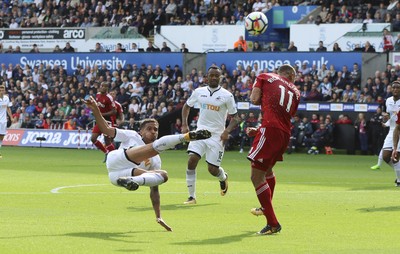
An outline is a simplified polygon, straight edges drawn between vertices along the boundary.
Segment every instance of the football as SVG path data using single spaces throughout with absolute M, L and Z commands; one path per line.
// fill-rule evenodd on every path
M 268 20 L 265 14 L 261 12 L 252 12 L 246 16 L 245 21 L 245 27 L 249 34 L 252 35 L 259 35 L 263 33 L 267 30 L 268 24 Z

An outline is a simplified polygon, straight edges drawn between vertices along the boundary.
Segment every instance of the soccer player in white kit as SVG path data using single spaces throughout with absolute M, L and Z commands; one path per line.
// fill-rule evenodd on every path
M 2 83 L 0 86 L 0 159 L 2 158 L 1 149 L 3 140 L 6 134 L 7 122 L 7 113 L 9 116 L 11 121 L 13 118 L 12 113 L 10 108 L 11 104 L 8 95 L 5 94 L 5 87 Z
M 400 188 L 400 162 L 392 160 L 393 151 L 398 151 L 398 143 L 395 150 L 394 148 L 395 142 L 393 142 L 393 137 L 394 131 L 396 127 L 396 122 L 398 118 L 397 114 L 398 114 L 400 107 L 400 82 L 395 80 L 392 84 L 392 90 L 393 96 L 386 99 L 386 111 L 387 115 L 384 117 L 387 119 L 386 126 L 389 126 L 389 131 L 385 139 L 383 146 L 379 155 L 378 165 L 371 167 L 371 169 L 379 169 L 379 160 L 384 161 L 391 167 L 395 170 L 396 176 L 395 185 Z
M 208 86 L 197 88 L 184 105 L 182 111 L 182 133 L 188 132 L 188 117 L 190 112 L 190 108 L 198 104 L 200 111 L 196 129 L 206 129 L 210 131 L 212 135 L 210 139 L 190 142 L 187 150 L 189 155 L 188 166 L 186 172 L 186 178 L 189 195 L 188 200 L 183 204 L 196 204 L 196 169 L 198 162 L 204 154 L 210 174 L 218 178 L 220 183 L 221 195 L 224 196 L 228 189 L 227 174 L 222 167 L 220 167 L 223 158 L 224 150 L 224 144 L 229 138 L 229 134 L 236 126 L 240 121 L 237 111 L 235 102 L 232 93 L 221 87 L 220 83 L 221 71 L 217 66 L 211 66 L 208 70 Z M 231 117 L 229 125 L 225 128 L 228 113 Z
M 157 121 L 153 119 L 145 119 L 141 125 L 140 136 L 136 131 L 130 130 L 119 129 L 109 126 L 100 111 L 94 98 L 90 96 L 86 103 L 92 110 L 99 128 L 103 133 L 118 142 L 121 142 L 119 149 L 109 152 L 106 160 L 106 164 L 110 181 L 113 185 L 124 187 L 129 190 L 133 191 L 139 188 L 139 186 L 149 186 L 151 189 L 150 195 L 156 216 L 157 222 L 167 230 L 172 231 L 171 227 L 166 224 L 161 217 L 160 210 L 160 196 L 158 190 L 158 186 L 168 180 L 167 172 L 161 169 L 161 160 L 158 154 L 164 150 L 169 149 L 182 142 L 199 139 L 209 138 L 211 135 L 210 131 L 202 130 L 185 134 L 165 136 L 157 140 L 159 126 Z

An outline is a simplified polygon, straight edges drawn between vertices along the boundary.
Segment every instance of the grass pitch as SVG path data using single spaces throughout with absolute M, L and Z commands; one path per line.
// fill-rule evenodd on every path
M 0 162 L 0 253 L 153 253 L 345 253 L 398 253 L 400 246 L 398 239 L 398 230 L 400 223 L 400 188 L 394 187 L 394 171 L 384 164 L 381 171 L 373 171 L 368 168 L 377 162 L 375 156 L 322 155 L 314 156 L 303 154 L 285 155 L 285 162 L 278 164 L 275 169 L 277 183 L 274 199 L 275 210 L 283 228 L 281 233 L 273 236 L 258 236 L 253 234 L 265 225 L 264 217 L 256 217 L 250 214 L 250 209 L 259 205 L 249 178 L 250 170 L 246 155 L 227 151 L 222 165 L 229 173 L 229 191 L 225 197 L 220 197 L 218 181 L 208 174 L 204 160 L 199 164 L 197 188 L 198 204 L 191 206 L 182 205 L 187 197 L 185 175 L 187 156 L 185 151 L 168 151 L 162 154 L 163 166 L 169 173 L 169 182 L 160 186 L 163 219 L 174 229 L 169 233 L 156 223 L 149 197 L 149 188 L 141 187 L 133 193 L 109 184 L 102 152 L 89 150 L 2 147 L 3 158 Z

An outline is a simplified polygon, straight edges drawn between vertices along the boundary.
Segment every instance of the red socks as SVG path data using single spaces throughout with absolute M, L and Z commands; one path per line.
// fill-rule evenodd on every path
M 262 208 L 263 208 L 263 212 L 267 220 L 268 225 L 272 226 L 270 227 L 275 227 L 279 224 L 275 215 L 274 210 L 272 204 L 272 193 L 270 188 L 267 182 L 265 182 L 256 188 L 256 192 L 257 196 Z
M 274 190 L 276 182 L 276 179 L 274 174 L 272 172 L 272 175 L 266 176 L 266 180 L 271 190 L 271 201 L 273 198 Z
M 115 150 L 115 147 L 113 143 L 112 143 L 106 147 L 107 152 L 109 152 Z
M 104 153 L 107 153 L 107 151 L 104 145 L 98 140 L 95 140 L 97 141 L 93 144 Z

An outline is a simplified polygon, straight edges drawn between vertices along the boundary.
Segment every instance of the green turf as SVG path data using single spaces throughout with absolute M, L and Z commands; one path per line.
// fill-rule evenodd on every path
M 223 167 L 229 172 L 230 186 L 227 196 L 220 197 L 218 181 L 208 174 L 203 160 L 200 164 L 198 174 L 198 205 L 186 206 L 182 204 L 187 197 L 185 174 L 187 156 L 184 151 L 169 151 L 162 154 L 163 166 L 169 173 L 169 181 L 160 187 L 163 217 L 173 228 L 174 232 L 167 232 L 157 224 L 152 210 L 147 187 L 142 187 L 134 193 L 112 186 L 108 180 L 102 153 L 94 150 L 82 150 L 2 147 L 3 158 L 0 162 L 0 253 L 174 253 L 373 253 L 397 253 L 400 248 L 398 233 L 400 222 L 400 188 L 394 187 L 394 172 L 386 165 L 379 171 L 373 171 L 368 168 L 376 162 L 376 156 L 320 155 L 293 154 L 285 156 L 285 162 L 276 165 L 277 184 L 274 200 L 275 210 L 283 228 L 281 234 L 270 236 L 258 236 L 253 234 L 265 225 L 265 217 L 256 217 L 250 214 L 249 209 L 259 205 L 250 181 L 249 164 L 244 155 L 237 152 L 226 152 Z

